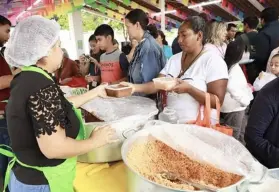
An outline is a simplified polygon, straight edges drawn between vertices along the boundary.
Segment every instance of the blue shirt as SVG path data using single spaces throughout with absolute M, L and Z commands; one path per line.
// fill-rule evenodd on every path
M 163 48 L 164 54 L 167 59 L 171 59 L 169 58 L 173 55 L 172 50 L 170 46 L 164 45 Z
M 129 78 L 129 82 L 136 84 L 141 84 L 146 83 L 152 81 L 152 79 L 157 77 L 162 69 L 163 69 L 166 63 L 166 59 L 163 52 L 162 48 L 161 48 L 153 37 L 147 32 L 145 32 L 143 40 L 140 42 L 135 51 L 133 59 L 130 64 L 129 72 L 128 74 Z

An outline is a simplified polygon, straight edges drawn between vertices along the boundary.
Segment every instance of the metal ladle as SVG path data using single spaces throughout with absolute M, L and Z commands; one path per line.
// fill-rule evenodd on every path
M 159 175 L 163 178 L 169 180 L 169 181 L 181 184 L 187 184 L 192 186 L 198 189 L 209 192 L 217 192 L 217 189 L 215 188 L 200 184 L 192 182 L 187 181 L 180 178 L 179 177 L 179 176 L 174 173 L 170 172 L 163 171 L 165 172 L 160 172 Z

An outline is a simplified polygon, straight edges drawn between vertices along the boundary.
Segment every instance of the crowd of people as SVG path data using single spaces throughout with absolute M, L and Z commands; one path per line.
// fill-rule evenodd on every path
M 262 11 L 260 18 L 254 16 L 246 17 L 243 22 L 245 32 L 239 33 L 236 25 L 232 23 L 228 24 L 214 20 L 210 20 L 204 15 L 189 17 L 181 25 L 171 47 L 167 43 L 164 32 L 159 30 L 153 25 L 149 25 L 149 19 L 145 12 L 139 9 L 132 10 L 125 16 L 125 23 L 131 43 L 129 49 L 120 49 L 111 26 L 102 23 L 89 38 L 90 54 L 80 56 L 78 60 L 74 61 L 69 58 L 66 50 L 60 48 L 59 32 L 60 28 L 56 22 L 37 16 L 33 16 L 17 24 L 13 33 L 9 36 L 11 24 L 9 20 L 0 15 L 0 42 L 2 48 L 0 58 L 0 134 L 1 144 L 11 145 L 14 153 L 13 159 L 15 163 L 10 175 L 9 188 L 11 192 L 19 191 L 26 192 L 31 190 L 42 191 L 58 191 L 62 189 L 71 191 L 68 185 L 73 182 L 74 168 L 74 157 L 88 152 L 93 149 L 114 141 L 113 130 L 107 127 L 100 128 L 93 132 L 88 140 L 82 140 L 84 136 L 82 132 L 78 107 L 90 100 L 97 97 L 105 97 L 105 85 L 119 83 L 131 87 L 134 95 L 149 97 L 157 102 L 160 110 L 165 106 L 176 111 L 180 123 L 187 123 L 196 119 L 201 105 L 205 104 L 206 97 L 205 93 L 215 96 L 210 99 L 211 107 L 216 108 L 216 102 L 220 100 L 222 123 L 232 127 L 234 131 L 234 137 L 245 145 L 250 152 L 264 165 L 270 168 L 279 168 L 279 110 L 279 80 L 275 77 L 279 76 L 279 31 L 278 10 L 271 7 Z M 67 85 L 74 77 L 84 78 L 92 90 L 82 95 L 65 99 L 58 85 Z M 152 80 L 158 77 L 170 77 L 178 79 L 176 86 L 166 92 L 157 90 Z M 1 168 L 3 178 L 7 167 L 7 158 L 1 156 Z M 253 84 L 264 79 L 264 84 L 261 89 L 253 93 Z M 211 115 L 212 122 L 218 118 L 214 108 Z M 243 126 L 243 121 L 248 112 L 249 118 L 247 126 Z M 266 73 L 274 75 L 273 79 L 268 80 L 263 77 Z M 60 173 L 53 176 L 53 172 Z

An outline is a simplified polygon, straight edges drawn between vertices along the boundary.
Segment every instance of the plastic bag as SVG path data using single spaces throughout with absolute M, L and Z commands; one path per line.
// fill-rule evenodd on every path
M 82 87 L 80 88 L 74 88 L 67 86 L 60 86 L 60 88 L 64 94 L 64 95 L 66 98 L 69 97 L 83 94 L 87 92 L 87 89 Z
M 137 115 L 142 115 L 151 117 L 157 115 L 158 111 L 157 107 L 156 106 L 156 102 L 148 98 L 137 96 L 130 96 L 132 97 L 118 98 L 98 98 L 94 99 L 80 107 L 91 113 L 99 119 L 104 121 L 107 122 L 119 120 L 126 117 Z
M 256 160 L 243 145 L 232 137 L 226 135 L 212 129 L 205 129 L 204 127 L 200 127 L 196 125 L 183 125 L 164 124 L 160 125 L 153 125 L 146 127 L 140 136 L 144 137 L 150 135 L 161 141 L 169 146 L 174 149 L 186 155 L 192 159 L 200 162 L 209 164 L 224 171 L 241 175 L 250 180 L 255 182 L 260 181 L 267 172 L 267 169 Z
M 258 91 L 263 88 L 266 84 L 277 78 L 274 74 L 269 73 L 265 72 L 261 72 L 259 76 L 260 77 L 257 77 L 253 85 L 254 86 L 254 90 L 257 91 Z
M 123 118 L 120 120 L 109 122 L 96 122 L 86 123 L 85 125 L 86 129 L 86 133 L 87 137 L 89 137 L 91 133 L 92 130 L 99 126 L 105 126 L 107 125 L 114 129 L 116 134 L 115 137 L 116 138 L 120 141 L 124 141 L 127 138 L 143 128 L 148 122 L 152 122 L 150 121 L 149 120 L 150 116 L 146 115 L 133 115 L 135 116 L 131 116 Z

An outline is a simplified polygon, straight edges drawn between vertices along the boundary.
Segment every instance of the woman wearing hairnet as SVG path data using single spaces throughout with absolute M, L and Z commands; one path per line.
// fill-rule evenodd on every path
M 73 181 L 75 177 L 76 160 L 76 156 L 83 154 L 108 143 L 114 142 L 114 131 L 108 127 L 101 127 L 96 129 L 88 139 L 84 140 L 84 129 L 80 112 L 76 108 L 88 101 L 99 96 L 106 96 L 104 85 L 77 97 L 73 97 L 66 100 L 61 90 L 54 82 L 50 74 L 57 70 L 60 66 L 63 57 L 63 53 L 60 47 L 59 33 L 60 29 L 59 25 L 54 21 L 49 20 L 39 16 L 32 16 L 17 25 L 8 43 L 5 52 L 5 58 L 9 65 L 13 67 L 21 68 L 22 72 L 15 76 L 11 84 L 11 95 L 7 107 L 7 115 L 8 129 L 12 145 L 12 152 L 5 150 L 1 145 L 0 153 L 8 156 L 12 159 L 9 165 L 5 180 L 5 189 L 9 185 L 10 192 L 27 192 L 31 191 L 42 192 L 73 192 Z

